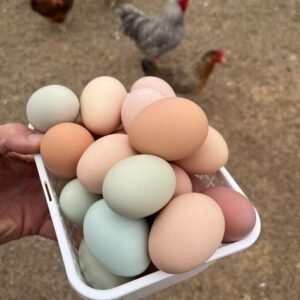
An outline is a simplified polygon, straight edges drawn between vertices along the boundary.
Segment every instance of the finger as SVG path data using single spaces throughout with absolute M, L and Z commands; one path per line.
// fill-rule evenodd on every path
M 34 154 L 39 152 L 42 134 L 36 132 L 28 128 L 24 125 L 19 123 L 8 123 L 0 126 L 0 154 L 6 154 L 9 152 L 15 152 L 21 154 Z
M 34 161 L 34 155 L 28 154 L 29 155 L 20 154 L 13 152 L 9 152 L 6 156 L 6 157 L 18 160 L 18 161 L 28 163 L 33 163 Z

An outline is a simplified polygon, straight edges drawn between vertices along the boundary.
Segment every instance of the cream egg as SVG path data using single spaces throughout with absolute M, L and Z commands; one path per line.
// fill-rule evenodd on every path
M 127 94 L 126 89 L 120 81 L 112 77 L 107 76 L 103 76 L 94 79 L 88 83 L 86 87 L 83 89 L 80 100 L 81 106 L 81 116 L 83 124 L 92 132 L 99 135 L 104 135 L 109 134 L 116 130 L 121 125 L 121 106 Z
M 202 146 L 195 152 L 182 160 L 176 161 L 176 163 L 186 171 L 192 174 L 211 174 L 216 172 L 225 165 L 228 159 L 229 153 L 227 144 L 223 137 L 217 130 L 210 126 L 208 128 L 208 134 Z

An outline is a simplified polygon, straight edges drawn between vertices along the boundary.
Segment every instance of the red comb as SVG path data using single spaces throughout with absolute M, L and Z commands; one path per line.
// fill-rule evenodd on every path
M 221 63 L 223 62 L 225 58 L 225 54 L 223 49 L 220 49 L 216 50 L 217 54 L 215 59 L 215 63 Z

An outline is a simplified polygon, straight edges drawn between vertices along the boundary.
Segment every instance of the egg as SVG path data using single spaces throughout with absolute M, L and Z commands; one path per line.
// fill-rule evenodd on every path
M 136 155 L 124 159 L 115 164 L 108 172 L 103 183 L 103 196 L 108 206 L 117 213 L 129 218 L 140 218 L 151 215 L 159 210 L 168 203 L 174 193 L 176 185 L 176 179 L 175 174 L 171 166 L 164 160 L 158 157 L 151 155 Z
M 126 89 L 120 81 L 112 77 L 107 76 L 103 76 L 94 79 L 88 83 L 86 87 L 83 90 L 80 98 L 81 108 L 81 115 L 82 121 L 86 128 L 92 132 L 99 135 L 104 135 L 109 134 L 116 130 L 121 125 L 121 106 L 127 94 Z
M 215 200 L 217 204 L 221 207 L 225 218 L 225 232 L 223 242 L 232 242 L 240 240 L 247 236 L 251 232 L 255 225 L 256 221 L 256 216 L 255 211 L 250 201 L 244 196 L 238 192 L 230 188 L 226 187 L 213 187 L 206 189 L 202 192 L 210 197 Z
M 103 181 L 106 174 L 111 168 L 114 164 L 123 159 L 132 155 L 136 155 L 136 151 L 130 146 L 127 134 L 117 133 L 115 134 L 108 135 L 97 140 L 92 144 L 88 147 L 81 157 L 78 163 L 77 170 L 77 177 L 81 184 L 90 192 L 98 194 L 101 194 L 102 192 Z
M 45 134 L 42 139 L 40 149 L 41 156 L 46 167 L 49 170 L 58 177 L 65 179 L 70 179 L 76 177 L 76 170 L 78 161 L 85 150 L 93 143 L 94 139 L 87 129 L 75 123 L 61 123 L 50 128 Z
M 226 142 L 220 133 L 212 127 L 210 125 L 208 128 L 208 134 L 202 146 L 195 152 L 186 158 L 175 162 L 189 173 L 196 174 L 211 174 L 216 172 L 225 165 L 228 159 L 229 153 L 228 148 Z
M 149 233 L 149 228 L 145 219 L 132 219 L 126 218 L 117 214 L 110 209 L 102 199 L 94 203 L 87 212 L 84 221 L 84 236 L 87 246 L 93 255 L 106 270 L 116 275 L 127 277 L 135 276 L 145 271 L 150 263 L 150 259 L 148 253 L 147 245 Z
M 130 124 L 137 114 L 141 111 L 147 106 L 154 102 L 164 98 L 164 96 L 159 92 L 153 89 L 149 88 L 141 88 L 133 91 L 129 93 L 125 99 L 123 104 L 122 106 L 121 115 L 122 123 L 126 131 L 128 129 Z
M 80 183 L 77 179 L 73 179 L 65 185 L 63 189 L 60 194 L 59 200 L 59 204 L 62 211 L 65 217 L 71 222 L 78 225 L 82 226 L 83 224 L 84 217 L 88 209 L 95 201 L 99 199 L 99 195 L 94 194 L 87 191 Z
M 75 121 L 78 116 L 79 112 L 79 101 L 77 97 L 72 90 L 64 86 L 60 85 L 49 85 L 41 88 L 34 92 L 29 99 L 27 103 L 26 110 L 27 119 L 33 127 L 37 130 L 41 132 L 46 132 L 50 128 L 57 124 L 67 122 L 71 122 Z
M 208 196 L 197 193 L 186 193 L 178 196 L 172 199 L 169 203 L 159 214 L 156 218 L 151 228 L 149 239 L 149 252 L 151 260 L 156 267 L 165 272 L 175 274 L 187 272 L 195 268 L 212 256 L 220 245 L 223 237 L 225 225 L 224 217 L 220 208 L 216 202 Z
M 105 269 L 101 264 L 92 254 L 88 248 L 86 244 L 85 240 L 82 240 L 79 249 L 78 256 L 81 269 L 84 276 L 88 283 L 94 288 L 103 290 L 106 289 L 110 289 L 120 285 L 131 280 L 131 277 L 123 277 L 115 275 Z
M 167 82 L 160 78 L 151 76 L 147 76 L 139 79 L 133 84 L 130 90 L 130 92 L 132 92 L 138 89 L 143 88 L 150 88 L 155 90 L 161 93 L 164 97 L 168 98 L 169 97 L 175 97 L 176 95 L 173 89 Z
M 176 186 L 175 191 L 173 196 L 177 196 L 181 194 L 187 193 L 191 193 L 192 191 L 192 183 L 190 179 L 188 174 L 181 168 L 175 164 L 174 163 L 170 163 L 171 167 L 172 167 L 176 177 Z
M 140 112 L 131 123 L 128 132 L 129 140 L 132 147 L 141 153 L 157 155 L 164 159 L 171 161 L 183 159 L 195 152 L 204 142 L 207 136 L 208 128 L 208 120 L 203 110 L 198 105 L 191 101 L 183 98 L 176 98 L 163 99 L 153 103 Z

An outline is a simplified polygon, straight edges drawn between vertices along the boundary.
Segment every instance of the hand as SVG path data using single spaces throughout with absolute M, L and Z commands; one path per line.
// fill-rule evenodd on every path
M 48 209 L 34 162 L 32 154 L 38 153 L 42 135 L 37 133 L 18 123 L 0 125 L 0 244 L 1 244 L 27 236 L 32 235 L 38 235 L 52 239 L 56 239 L 52 222 L 50 218 Z

